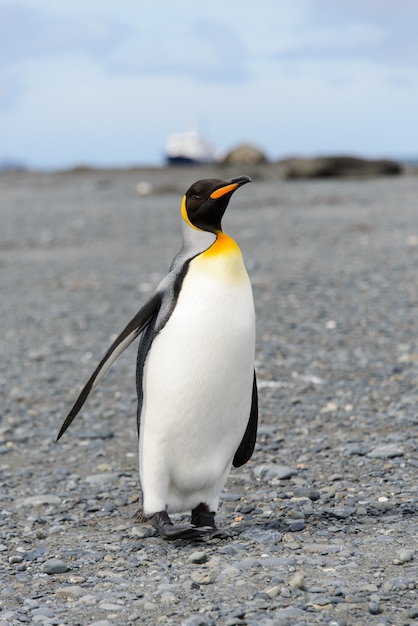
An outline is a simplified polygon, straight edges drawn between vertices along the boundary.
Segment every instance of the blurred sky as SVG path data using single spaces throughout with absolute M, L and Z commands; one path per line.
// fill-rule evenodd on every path
M 61 168 L 83 163 L 103 166 L 162 163 L 166 138 L 170 132 L 197 129 L 222 151 L 246 140 L 259 145 L 271 158 L 298 155 L 350 153 L 368 156 L 418 157 L 418 0 L 211 0 L 203 3 L 196 0 L 18 0 L 0 1 L 0 161 L 7 157 L 37 168 Z

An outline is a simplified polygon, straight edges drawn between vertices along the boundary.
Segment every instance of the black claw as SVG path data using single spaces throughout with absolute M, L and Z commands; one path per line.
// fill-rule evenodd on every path
M 170 526 L 165 526 L 159 533 L 161 537 L 167 540 L 172 540 L 181 539 L 188 540 L 201 538 L 204 533 L 200 529 L 193 526 L 181 525 L 172 525 Z
M 202 531 L 204 538 L 209 540 L 216 539 L 229 539 L 231 535 L 229 532 L 216 527 L 199 527 L 199 530 Z

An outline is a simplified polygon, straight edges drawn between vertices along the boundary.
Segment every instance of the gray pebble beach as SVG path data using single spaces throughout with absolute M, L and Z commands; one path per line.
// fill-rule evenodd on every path
M 269 167 L 231 172 L 214 169 L 180 169 L 46 173 L 14 172 L 0 174 L 0 338 L 0 625 L 36 624 L 105 626 L 138 624 L 180 626 L 312 626 L 412 626 L 418 624 L 418 480 L 418 175 L 382 178 L 284 181 Z M 130 348 L 114 366 L 60 442 L 54 442 L 61 423 L 79 391 L 117 333 L 130 320 L 167 271 L 181 241 L 180 204 L 183 193 L 197 178 L 239 175 L 250 174 L 254 181 L 234 195 L 223 222 L 224 230 L 239 242 L 253 285 L 257 315 L 257 364 L 261 424 L 254 456 L 248 464 L 231 472 L 216 521 L 232 535 L 228 540 L 165 542 L 148 526 L 131 521 L 140 503 L 136 433 L 135 348 Z

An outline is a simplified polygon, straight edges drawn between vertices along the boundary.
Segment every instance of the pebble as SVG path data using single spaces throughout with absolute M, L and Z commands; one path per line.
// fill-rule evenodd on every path
M 192 553 L 191 553 L 188 558 L 189 562 L 198 564 L 202 564 L 206 563 L 208 559 L 208 554 L 205 552 L 201 551 L 197 551 Z
M 280 620 L 288 620 L 294 618 L 303 617 L 305 614 L 304 610 L 298 608 L 292 607 L 286 607 L 288 608 L 279 609 L 275 611 L 274 615 L 275 619 Z
M 213 574 L 213 573 L 205 571 L 201 572 L 202 571 L 192 571 L 191 574 L 191 580 L 199 585 L 209 585 L 214 582 L 215 578 Z
M 100 604 L 99 605 L 99 609 L 106 611 L 119 611 L 128 608 L 123 605 L 112 603 L 105 602 Z
M 94 474 L 86 476 L 85 481 L 90 484 L 97 484 L 97 485 L 110 483 L 116 481 L 120 476 L 116 473 L 107 472 L 107 473 Z
M 53 505 L 61 503 L 61 499 L 57 496 L 53 494 L 41 494 L 43 495 L 38 495 L 27 497 L 23 499 L 23 505 L 27 507 L 34 507 L 44 505 Z
M 192 616 L 181 622 L 181 626 L 216 626 L 216 623 L 212 618 L 208 617 L 201 616 L 197 615 L 199 616 Z
M 279 585 L 275 585 L 266 589 L 265 589 L 264 593 L 268 595 L 270 598 L 274 598 L 279 595 L 280 595 L 281 591 L 281 587 Z
M 287 520 L 289 531 L 293 532 L 297 532 L 302 530 L 305 528 L 306 524 L 304 520 L 302 519 L 299 519 L 295 520 Z
M 350 444 L 346 444 L 343 448 L 344 454 L 348 456 L 363 456 L 367 454 L 367 449 L 365 445 L 361 443 L 348 443 Z
M 368 605 L 368 610 L 371 615 L 377 615 L 381 613 L 381 611 L 380 604 L 376 602 L 369 602 Z
M 237 617 L 229 617 L 225 622 L 225 626 L 245 626 L 245 623 L 241 618 Z
M 303 573 L 299 572 L 298 572 L 293 575 L 288 584 L 289 584 L 290 588 L 295 589 L 299 589 L 303 590 L 305 587 L 305 577 Z
M 404 452 L 402 448 L 395 444 L 387 444 L 381 445 L 376 447 L 370 451 L 367 455 L 367 457 L 380 459 L 393 458 L 400 456 L 403 456 Z
M 414 557 L 415 551 L 411 549 L 401 549 L 397 554 L 393 561 L 394 565 L 399 565 L 412 561 Z
M 294 491 L 294 496 L 299 498 L 300 497 L 306 498 L 304 497 L 306 497 L 313 501 L 316 501 L 320 499 L 320 491 L 316 489 L 307 487 L 297 487 Z
M 271 463 L 269 464 L 259 465 L 254 468 L 254 475 L 261 478 L 266 479 L 270 479 L 274 478 L 279 479 L 289 479 L 297 473 L 297 470 L 286 466 Z
M 66 562 L 60 559 L 53 558 L 48 560 L 43 563 L 41 569 L 43 573 L 50 574 L 57 574 L 67 572 L 69 568 Z
M 85 589 L 77 585 L 66 585 L 68 586 L 58 587 L 55 591 L 55 595 L 59 597 L 70 598 L 75 598 L 83 596 L 85 593 Z

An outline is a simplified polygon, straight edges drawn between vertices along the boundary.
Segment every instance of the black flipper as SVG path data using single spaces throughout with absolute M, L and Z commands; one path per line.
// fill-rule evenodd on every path
M 90 393 L 100 382 L 113 364 L 124 351 L 141 333 L 148 325 L 153 317 L 157 314 L 160 308 L 162 297 L 158 290 L 144 305 L 119 335 L 110 347 L 101 361 L 84 387 L 62 425 L 56 440 L 58 441 L 70 425 L 80 410 L 87 399 Z
M 256 377 L 255 371 L 254 373 L 252 399 L 252 403 L 248 423 L 242 440 L 237 450 L 233 459 L 233 467 L 239 467 L 243 465 L 251 458 L 255 445 L 257 433 L 258 415 L 258 399 Z

